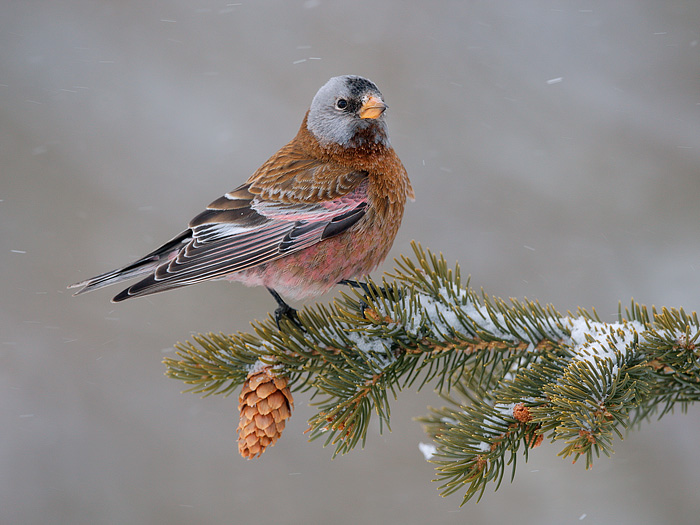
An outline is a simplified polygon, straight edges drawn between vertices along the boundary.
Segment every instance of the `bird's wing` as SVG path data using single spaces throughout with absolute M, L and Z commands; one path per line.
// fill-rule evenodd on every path
M 329 201 L 350 193 L 363 180 L 367 178 L 367 172 L 359 170 L 352 170 L 338 164 L 311 158 L 292 141 L 281 149 L 267 161 L 248 179 L 249 191 L 265 200 L 306 203 Z
M 117 295 L 113 301 L 118 301 L 134 296 L 145 295 L 222 277 L 235 272 L 262 264 L 308 247 L 348 229 L 364 215 L 368 204 L 368 178 L 366 173 L 328 165 L 312 159 L 285 157 L 280 164 L 270 166 L 267 171 L 258 170 L 259 176 L 216 200 L 190 222 L 191 240 L 169 261 L 159 265 L 151 275 Z M 337 183 L 320 184 L 321 188 L 314 187 L 314 181 L 324 181 L 329 171 L 334 172 Z M 285 177 L 284 163 L 294 175 Z

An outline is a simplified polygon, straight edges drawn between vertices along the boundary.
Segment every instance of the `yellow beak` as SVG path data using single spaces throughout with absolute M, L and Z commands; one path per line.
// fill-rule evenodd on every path
M 379 98 L 374 96 L 370 96 L 363 104 L 359 112 L 360 118 L 364 119 L 368 118 L 373 119 L 379 118 L 386 109 L 387 105 Z

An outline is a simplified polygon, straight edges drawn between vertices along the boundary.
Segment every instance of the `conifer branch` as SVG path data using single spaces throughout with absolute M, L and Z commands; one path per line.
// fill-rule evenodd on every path
M 520 452 L 526 457 L 544 439 L 562 443 L 561 457 L 584 458 L 587 469 L 600 454 L 611 455 L 614 437 L 622 438 L 624 430 L 657 413 L 660 417 L 678 406 L 683 409 L 700 398 L 700 367 L 697 343 L 700 331 L 697 315 L 674 309 L 650 310 L 634 302 L 612 323 L 600 321 L 595 311 L 561 314 L 552 307 L 526 300 L 508 302 L 477 293 L 461 280 L 459 266 L 451 270 L 444 259 L 413 243 L 414 258 L 401 257 L 395 269 L 378 284 L 368 280 L 367 292 L 353 290 L 328 306 L 317 305 L 298 312 L 303 329 L 284 321 L 280 331 L 272 317 L 253 324 L 253 333 L 198 335 L 190 342 L 176 344 L 177 358 L 166 358 L 167 375 L 185 381 L 194 393 L 227 395 L 236 390 L 256 367 L 268 366 L 295 391 L 310 390 L 317 413 L 308 420 L 311 439 L 324 438 L 326 445 L 335 445 L 335 454 L 349 452 L 361 441 L 364 445 L 371 417 L 378 417 L 381 429 L 390 427 L 390 401 L 404 388 L 432 386 L 446 399 L 447 405 L 420 419 L 438 447 L 433 459 L 443 495 L 465 490 L 463 502 L 481 494 L 492 480 L 498 488 L 509 465 L 512 479 Z

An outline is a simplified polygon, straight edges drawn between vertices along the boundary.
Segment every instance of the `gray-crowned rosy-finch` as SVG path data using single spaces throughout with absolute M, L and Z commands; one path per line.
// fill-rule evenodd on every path
M 151 253 L 125 266 L 70 286 L 81 288 L 75 295 L 134 278 L 142 278 L 114 297 L 114 302 L 211 280 L 222 279 L 267 287 L 278 302 L 277 316 L 294 312 L 279 295 L 297 299 L 323 294 L 337 284 L 368 274 L 386 258 L 399 227 L 407 198 L 413 198 L 413 192 L 405 169 L 390 144 L 384 112 L 387 107 L 376 85 L 365 78 L 349 75 L 331 78 L 316 94 L 296 136 L 269 159 L 242 185 L 213 202 L 190 222 L 187 229 Z

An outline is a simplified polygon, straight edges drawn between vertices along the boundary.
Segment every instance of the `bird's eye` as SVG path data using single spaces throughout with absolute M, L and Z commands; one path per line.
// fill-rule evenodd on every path
M 343 110 L 344 109 L 348 106 L 348 103 L 346 99 L 341 98 L 336 101 L 336 108 Z

